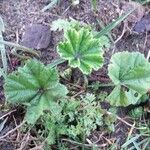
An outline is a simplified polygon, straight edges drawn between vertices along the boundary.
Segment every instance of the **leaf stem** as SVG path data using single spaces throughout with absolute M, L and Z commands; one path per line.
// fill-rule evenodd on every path
M 33 51 L 33 49 L 25 47 L 26 46 L 22 46 L 18 44 L 6 41 L 0 41 L 0 44 L 4 44 L 10 46 L 15 47 L 19 50 L 21 50 L 25 52 L 27 52 L 39 57 L 39 54 L 37 52 Z
M 53 61 L 53 62 L 47 65 L 47 67 L 53 68 L 54 67 L 60 64 L 65 62 L 66 60 L 60 58 Z
M 140 4 L 144 5 L 150 2 L 150 0 L 147 0 L 143 2 Z
M 86 75 L 84 74 L 83 73 L 84 83 L 84 85 L 83 86 L 85 90 L 88 86 L 88 79 Z
M 40 11 L 43 12 L 44 12 L 49 9 L 50 11 L 54 6 L 55 5 L 60 1 L 58 0 L 54 0 L 51 2 Z
M 1 136 L 0 137 L 0 141 L 5 138 L 10 134 L 17 130 L 18 129 L 25 124 L 25 121 L 24 121 L 18 125 L 14 128 L 6 133 L 5 135 Z
M 4 73 L 7 74 L 8 65 L 7 62 L 7 57 L 6 50 L 4 44 L 0 44 L 0 50 L 2 62 Z M 4 41 L 1 31 L 0 32 L 0 41 Z
M 60 139 L 63 141 L 71 143 L 82 147 L 84 146 L 85 147 L 92 148 L 93 146 L 93 144 L 85 144 L 78 142 L 68 139 Z M 95 145 L 95 147 L 99 148 L 100 147 L 104 147 L 102 146 Z
M 135 127 L 131 124 L 126 121 L 122 118 L 117 115 L 116 114 L 116 118 L 120 121 L 131 127 L 135 128 L 137 127 Z M 113 115 L 113 113 L 109 112 L 105 110 L 104 110 L 106 114 L 111 115 Z
M 103 22 L 100 20 L 96 18 L 96 20 L 98 24 L 101 28 L 104 28 L 105 27 Z M 111 34 L 111 32 L 110 30 L 107 34 L 112 43 L 114 44 L 114 41 Z
M 116 85 L 112 83 L 107 83 L 109 84 L 101 84 L 98 86 L 99 88 L 102 87 L 114 87 Z M 93 87 L 93 85 L 89 85 L 88 87 Z

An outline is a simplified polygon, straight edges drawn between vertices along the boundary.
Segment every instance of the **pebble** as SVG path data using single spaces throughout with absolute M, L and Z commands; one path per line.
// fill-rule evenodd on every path
M 22 45 L 29 48 L 37 49 L 37 50 L 41 49 L 45 49 L 49 46 L 51 39 L 51 32 L 49 27 L 47 26 L 45 26 L 41 24 L 32 24 L 32 25 L 25 27 L 25 31 L 22 37 L 22 40 L 21 45 Z
M 148 33 L 150 30 L 150 13 L 148 13 L 148 14 L 144 16 L 141 20 L 136 23 L 133 29 L 133 31 L 138 33 L 142 33 L 147 31 Z

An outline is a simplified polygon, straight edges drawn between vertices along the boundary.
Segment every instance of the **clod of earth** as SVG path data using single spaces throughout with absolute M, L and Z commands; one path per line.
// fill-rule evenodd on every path
M 33 24 L 29 26 L 28 25 L 25 29 L 25 32 L 22 37 L 22 42 L 20 43 L 24 46 L 29 47 L 27 48 L 40 49 L 45 49 L 49 46 L 51 37 L 51 32 L 49 27 L 47 26 L 46 26 L 39 24 Z
M 146 31 L 149 32 L 150 30 L 150 13 L 148 13 L 148 14 L 144 16 L 141 20 L 136 23 L 133 29 L 133 31 L 138 32 L 136 33 L 141 33 Z

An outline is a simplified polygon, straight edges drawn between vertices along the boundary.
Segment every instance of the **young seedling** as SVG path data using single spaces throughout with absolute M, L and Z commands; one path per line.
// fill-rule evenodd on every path
M 59 54 L 63 59 L 68 60 L 69 66 L 71 66 L 73 68 L 79 68 L 82 72 L 82 73 L 87 75 L 91 73 L 93 69 L 96 70 L 100 69 L 102 67 L 103 63 L 103 46 L 106 44 L 105 41 L 101 40 L 101 38 L 94 38 L 93 34 L 87 29 L 83 28 L 82 28 L 79 30 L 72 28 L 65 33 L 65 40 L 62 42 L 60 42 L 57 48 L 57 50 Z

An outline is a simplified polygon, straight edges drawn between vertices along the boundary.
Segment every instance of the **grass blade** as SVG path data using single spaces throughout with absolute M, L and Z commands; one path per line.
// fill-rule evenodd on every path
M 136 149 L 137 150 L 141 150 L 138 145 L 137 142 L 133 141 L 134 146 Z
M 2 61 L 3 67 L 5 74 L 7 74 L 7 66 L 8 68 L 7 62 L 7 58 L 5 46 L 3 43 L 0 43 L 0 49 Z M 3 19 L 0 17 L 0 41 L 4 41 L 3 40 L 2 32 L 5 30 L 4 25 Z
M 97 0 L 92 0 L 92 7 L 95 12 L 97 9 Z
M 51 68 L 55 67 L 60 64 L 65 62 L 65 60 L 60 58 L 60 59 L 53 60 L 55 61 L 51 63 L 47 65 L 47 66 Z
M 105 27 L 99 32 L 98 33 L 96 36 L 97 38 L 103 35 L 108 35 L 110 31 L 120 24 L 123 20 L 127 18 L 135 9 L 136 11 L 136 8 L 131 9 L 128 13 L 127 13 L 119 17 L 114 21 L 109 24 Z M 150 2 L 150 0 L 146 0 L 145 2 L 141 3 L 142 5 L 146 4 Z
M 5 125 L 5 124 L 8 119 L 7 117 L 0 125 L 0 133 L 2 131 Z
M 24 52 L 30 53 L 38 57 L 39 57 L 39 56 L 38 52 L 37 52 L 30 48 L 28 48 L 24 46 L 22 46 L 18 44 L 7 41 L 3 41 L 5 40 L 1 41 L 0 39 L 0 44 L 4 44 L 5 45 L 14 47 L 18 50 L 22 50 Z
M 150 0 L 146 0 L 143 2 L 140 3 L 143 5 L 144 5 L 150 2 Z
M 129 140 L 123 144 L 121 148 L 125 148 L 130 144 L 137 140 L 141 135 L 136 135 L 138 136 L 133 137 Z
M 150 137 L 145 144 L 144 143 L 143 150 L 146 150 L 146 148 L 150 147 Z
M 136 144 L 139 146 L 137 147 L 141 146 L 141 148 L 143 144 L 143 150 L 147 150 L 146 149 L 148 145 L 149 143 L 150 145 L 150 139 L 148 138 L 145 139 L 140 142 Z M 135 146 L 133 146 L 128 149 L 129 150 L 134 150 L 135 148 Z
M 132 10 L 125 14 L 117 18 L 116 20 L 109 24 L 105 27 L 99 32 L 98 32 L 96 36 L 97 38 L 103 36 L 101 35 L 106 35 L 113 29 L 117 26 L 126 18 L 136 9 L 132 9 Z
M 4 32 L 5 30 L 4 23 L 2 17 L 0 15 L 0 32 Z
M 44 7 L 41 11 L 44 12 L 49 9 L 50 11 L 52 9 L 55 4 L 58 4 L 56 3 L 60 0 L 52 0 L 48 5 Z
M 0 77 L 5 75 L 4 72 L 2 68 L 0 68 Z

